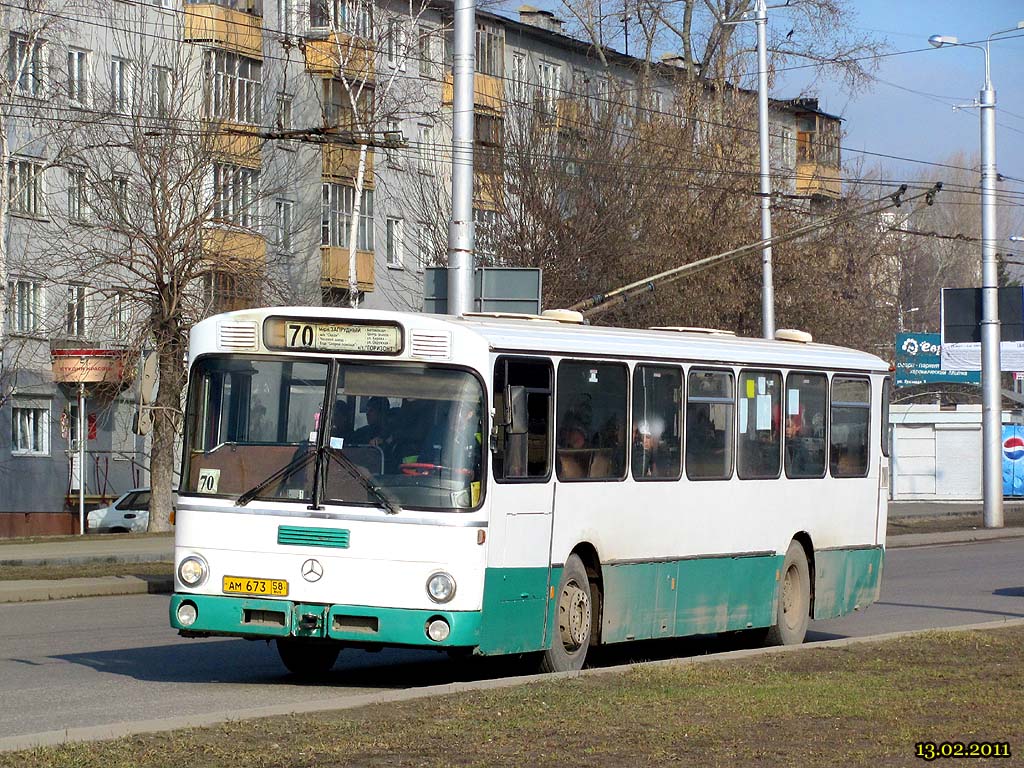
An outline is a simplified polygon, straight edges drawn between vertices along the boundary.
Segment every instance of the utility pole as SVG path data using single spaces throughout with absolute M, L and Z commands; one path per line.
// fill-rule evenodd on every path
M 990 78 L 988 47 L 985 48 L 986 76 L 984 86 L 980 92 L 979 105 L 981 132 L 982 242 L 982 305 L 981 336 L 983 459 L 983 519 L 985 528 L 1000 528 L 1004 526 L 1002 467 L 1002 411 L 1000 347 L 1001 333 L 998 306 L 998 262 L 996 252 L 996 215 L 995 186 L 996 178 L 995 141 L 995 117 L 996 93 Z
M 448 314 L 457 316 L 473 310 L 473 279 L 475 238 L 472 203 L 473 197 L 474 81 L 475 63 L 475 0 L 455 0 L 454 14 L 453 88 L 452 183 L 452 214 L 448 230 L 448 265 L 447 276 Z
M 760 175 L 761 239 L 767 242 L 762 251 L 762 312 L 763 338 L 773 339 L 775 333 L 773 277 L 771 240 L 772 230 L 770 205 L 771 201 L 770 152 L 769 144 L 767 46 L 766 40 L 767 22 L 767 9 L 765 0 L 757 0 L 754 15 L 757 32 L 759 147 Z
M 979 108 L 981 153 L 982 295 L 981 341 L 983 473 L 983 520 L 985 528 L 1000 528 L 1004 526 L 1002 474 L 1002 410 L 1000 350 L 1001 336 L 998 308 L 998 259 L 996 251 L 997 234 L 995 184 L 997 180 L 995 139 L 996 135 L 995 120 L 996 92 L 991 80 L 990 45 L 992 37 L 1024 29 L 1024 20 L 1014 27 L 994 32 L 988 36 L 983 46 L 972 43 L 961 43 L 956 36 L 932 35 L 927 41 L 935 47 L 956 46 L 976 48 L 984 53 L 985 78 L 977 104 Z
M 762 251 L 762 314 L 763 338 L 773 339 L 775 334 L 773 276 L 772 263 L 771 189 L 768 103 L 767 28 L 767 6 L 765 0 L 756 0 L 754 11 L 746 11 L 733 21 L 723 17 L 720 21 L 723 25 L 732 25 L 751 21 L 755 23 L 757 35 L 758 85 L 758 118 L 760 185 L 761 240 L 764 244 Z

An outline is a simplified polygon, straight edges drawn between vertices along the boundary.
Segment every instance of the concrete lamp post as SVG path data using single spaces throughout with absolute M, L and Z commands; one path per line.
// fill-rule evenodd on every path
M 981 134 L 982 286 L 981 355 L 982 385 L 983 472 L 984 524 L 987 528 L 1001 528 L 1004 524 L 1002 489 L 1000 329 L 998 311 L 998 263 L 996 251 L 996 222 L 995 185 L 997 178 L 995 154 L 995 117 L 996 93 L 991 81 L 990 64 L 990 44 L 993 37 L 1024 28 L 1024 20 L 1013 27 L 990 34 L 983 45 L 960 42 L 956 36 L 932 35 L 927 41 L 937 48 L 948 46 L 970 47 L 983 51 L 985 66 L 985 80 L 978 99 Z

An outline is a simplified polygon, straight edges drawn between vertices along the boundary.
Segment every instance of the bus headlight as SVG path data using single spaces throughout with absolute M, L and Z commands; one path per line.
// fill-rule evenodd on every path
M 177 618 L 181 625 L 185 627 L 191 626 L 196 621 L 198 612 L 195 604 L 189 601 L 184 601 L 179 606 L 177 610 Z
M 209 570 L 205 560 L 199 556 L 194 555 L 186 557 L 182 560 L 178 567 L 178 575 L 181 582 L 189 587 L 198 587 L 204 582 L 208 574 Z
M 431 600 L 437 603 L 447 603 L 454 597 L 456 590 L 456 584 L 454 578 L 446 572 L 436 572 L 429 577 L 426 585 L 427 593 Z

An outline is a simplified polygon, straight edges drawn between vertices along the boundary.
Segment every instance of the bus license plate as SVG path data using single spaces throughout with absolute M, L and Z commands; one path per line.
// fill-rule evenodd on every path
M 226 576 L 222 580 L 222 589 L 223 593 L 263 596 L 283 597 L 288 595 L 288 582 L 284 580 Z

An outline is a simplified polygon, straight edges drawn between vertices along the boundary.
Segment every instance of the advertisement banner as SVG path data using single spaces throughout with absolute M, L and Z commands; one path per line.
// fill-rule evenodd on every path
M 1024 496 L 1024 426 L 1002 425 L 1002 436 L 1003 496 L 1008 497 L 1017 497 Z
M 942 367 L 941 333 L 903 333 L 896 336 L 896 359 L 895 386 L 899 387 L 938 382 L 951 382 L 981 384 L 981 371 L 947 370 Z
M 941 324 L 942 328 L 941 367 L 948 370 L 968 370 L 979 371 L 981 367 L 981 343 L 982 291 L 977 288 L 958 289 L 952 288 L 943 288 L 941 294 Z M 1000 366 L 1002 371 L 1015 371 L 1024 369 L 1024 286 L 998 288 L 998 313 L 1000 325 Z

